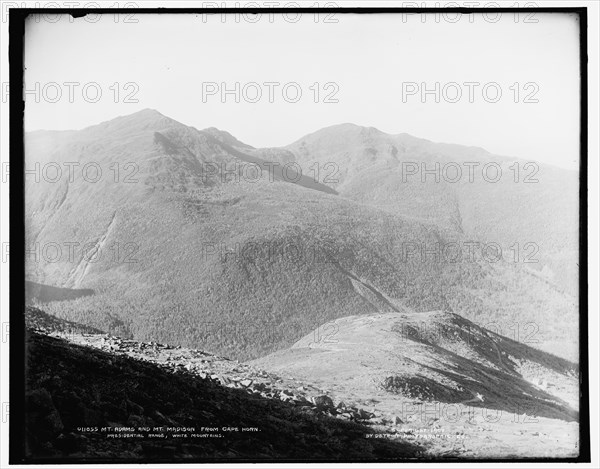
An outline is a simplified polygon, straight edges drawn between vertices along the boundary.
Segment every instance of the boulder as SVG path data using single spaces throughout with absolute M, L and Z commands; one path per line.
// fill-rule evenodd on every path
M 335 409 L 335 406 L 333 401 L 329 396 L 325 395 L 321 395 L 316 397 L 315 396 L 314 402 L 317 408 L 321 410 L 331 410 Z

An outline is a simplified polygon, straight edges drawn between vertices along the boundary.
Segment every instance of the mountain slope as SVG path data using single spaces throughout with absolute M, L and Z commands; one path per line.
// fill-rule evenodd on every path
M 577 454 L 578 428 L 578 367 L 572 363 L 506 338 L 476 325 L 457 315 L 438 311 L 426 313 L 391 313 L 341 318 L 321 326 L 297 342 L 290 348 L 250 362 L 271 372 L 289 374 L 304 382 L 311 382 L 327 390 L 333 399 L 370 405 L 371 412 L 385 416 L 395 415 L 413 428 L 437 426 L 439 433 L 453 435 L 456 430 L 476 426 L 480 433 L 465 443 L 463 456 L 497 456 L 519 455 L 529 457 L 550 455 L 554 457 Z
M 541 273 L 559 288 L 575 295 L 577 291 L 578 210 L 579 182 L 577 173 L 542 164 L 494 155 L 481 148 L 431 142 L 405 134 L 389 135 L 371 127 L 344 124 L 319 130 L 300 139 L 283 150 L 280 160 L 295 161 L 304 168 L 320 168 L 319 180 L 333 187 L 345 197 L 405 216 L 411 216 L 447 225 L 479 241 L 501 244 L 506 258 L 515 257 L 515 251 L 520 250 L 520 259 L 535 252 L 529 267 Z
M 394 161 L 393 138 L 372 129 L 325 130 L 336 135 L 320 144 L 319 156 L 340 155 L 353 151 L 347 160 L 359 165 L 348 170 L 342 185 L 314 181 L 304 167 L 300 179 L 268 164 L 268 159 L 287 158 L 298 149 L 252 149 L 220 131 L 203 132 L 179 123 L 149 109 L 76 132 L 26 134 L 26 166 L 33 167 L 35 163 L 78 163 L 73 178 L 26 180 L 27 280 L 56 288 L 95 292 L 88 296 L 45 304 L 45 309 L 58 316 L 127 337 L 209 349 L 237 358 L 254 358 L 285 347 L 324 322 L 351 314 L 397 311 L 455 310 L 480 324 L 497 321 L 504 335 L 513 326 L 538 325 L 539 348 L 558 348 L 569 357 L 577 354 L 576 302 L 542 273 L 505 259 L 495 263 L 483 258 L 481 245 L 472 259 L 465 250 L 473 234 L 463 226 L 472 216 L 489 228 L 496 219 L 477 207 L 470 216 L 462 198 L 450 197 L 442 185 L 413 185 L 407 194 L 401 184 L 396 191 L 392 172 L 389 180 L 371 176 Z M 427 144 L 430 152 L 454 155 L 463 151 L 458 147 Z M 400 136 L 407 152 L 425 143 L 408 136 Z M 458 261 L 441 251 L 454 242 L 462 249 Z M 374 149 L 372 163 L 364 159 L 364 140 Z M 248 163 L 261 167 L 258 177 L 246 173 Z M 570 251 L 564 250 L 563 257 L 570 261 Z M 97 181 L 94 168 L 103 171 Z M 53 258 L 57 244 L 61 255 Z
M 306 401 L 306 406 L 282 399 L 268 398 L 250 389 L 227 387 L 177 358 L 187 354 L 203 358 L 197 362 L 218 364 L 224 360 L 199 351 L 179 350 L 154 344 L 128 343 L 138 358 L 115 352 L 112 344 L 121 340 L 86 334 L 68 336 L 83 342 L 85 346 L 30 330 L 27 339 L 26 431 L 25 456 L 28 462 L 51 462 L 57 458 L 69 458 L 69 462 L 103 462 L 111 460 L 137 462 L 151 460 L 158 462 L 178 461 L 277 460 L 309 459 L 314 460 L 366 459 L 385 460 L 415 457 L 419 448 L 415 444 L 364 437 L 377 432 L 363 424 L 338 418 Z M 86 344 L 97 338 L 102 341 L 104 350 Z M 170 351 L 173 358 L 163 362 Z M 165 356 L 157 357 L 157 351 L 164 352 Z

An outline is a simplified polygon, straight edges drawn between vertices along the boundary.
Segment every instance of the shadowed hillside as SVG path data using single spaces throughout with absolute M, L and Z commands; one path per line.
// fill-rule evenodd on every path
M 34 307 L 26 306 L 25 323 L 27 328 L 34 331 L 43 331 L 47 333 L 80 334 L 102 334 L 100 330 L 77 323 L 60 319 Z
M 411 443 L 364 437 L 376 431 L 363 424 L 334 417 L 336 412 L 316 406 L 305 399 L 301 401 L 282 393 L 288 399 L 269 397 L 248 386 L 232 362 L 203 352 L 170 348 L 162 345 L 126 342 L 120 339 L 74 332 L 71 324 L 64 324 L 64 330 L 72 342 L 29 330 L 27 341 L 26 425 L 27 429 L 26 454 L 30 463 L 69 457 L 69 462 L 138 461 L 144 457 L 156 461 L 259 460 L 263 459 L 286 460 L 300 459 L 321 460 L 395 460 L 415 457 L 419 448 Z M 208 376 L 195 368 L 195 361 L 205 367 L 216 366 L 229 367 L 228 383 L 243 382 L 238 388 L 224 386 L 222 378 Z M 47 319 L 40 323 L 40 311 L 28 310 L 28 321 L 37 321 L 37 328 L 58 335 L 60 321 Z M 183 355 L 195 356 L 195 360 L 180 360 Z M 137 358 L 131 358 L 124 350 L 133 350 Z M 96 346 L 74 344 L 72 339 Z M 119 343 L 125 347 L 118 351 Z
M 45 285 L 33 282 L 27 281 L 25 282 L 26 300 L 28 303 L 33 302 L 45 303 L 57 301 L 65 301 L 87 296 L 93 295 L 94 291 L 90 289 L 74 289 L 54 287 L 49 285 Z

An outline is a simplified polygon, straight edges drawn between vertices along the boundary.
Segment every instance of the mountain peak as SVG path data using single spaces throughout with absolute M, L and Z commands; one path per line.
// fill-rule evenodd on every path
M 155 109 L 151 108 L 145 108 L 141 110 L 131 114 L 132 115 L 156 115 L 160 116 L 165 117 L 164 115 Z
M 130 114 L 123 115 L 86 128 L 81 131 L 85 134 L 97 134 L 103 136 L 110 134 L 123 135 L 135 132 L 152 130 L 157 131 L 176 126 L 183 126 L 185 125 L 168 117 L 153 109 L 147 108 Z
M 150 123 L 163 123 L 168 122 L 175 123 L 178 122 L 164 115 L 158 111 L 150 108 L 146 108 L 128 115 L 120 116 L 108 122 L 118 121 L 120 120 L 129 122 Z
M 370 126 L 362 126 L 352 123 L 343 123 L 334 125 L 326 127 L 316 132 L 348 132 L 364 134 L 381 135 L 385 133 L 374 127 Z
M 306 141 L 336 142 L 355 143 L 375 138 L 389 136 L 375 127 L 367 127 L 361 126 L 351 123 L 342 123 L 323 128 L 306 135 L 289 146 L 293 146 L 301 142 Z

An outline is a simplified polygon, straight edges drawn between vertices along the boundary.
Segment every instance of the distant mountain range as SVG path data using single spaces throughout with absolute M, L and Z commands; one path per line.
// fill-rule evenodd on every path
M 346 316 L 382 313 L 454 312 L 497 333 L 571 359 L 577 359 L 578 303 L 578 173 L 498 156 L 477 148 L 435 143 L 404 134 L 388 135 L 375 129 L 346 124 L 322 129 L 282 148 L 257 149 L 216 128 L 197 130 L 149 109 L 78 131 L 36 131 L 25 135 L 26 169 L 39 168 L 40 177 L 26 176 L 27 280 L 45 286 L 30 290 L 29 299 L 53 315 L 125 337 L 204 349 L 241 359 L 256 358 L 288 347 L 321 324 Z M 76 294 L 62 293 L 60 289 L 77 289 Z M 494 254 L 501 247 L 502 260 Z M 494 182 L 499 167 L 502 176 Z

